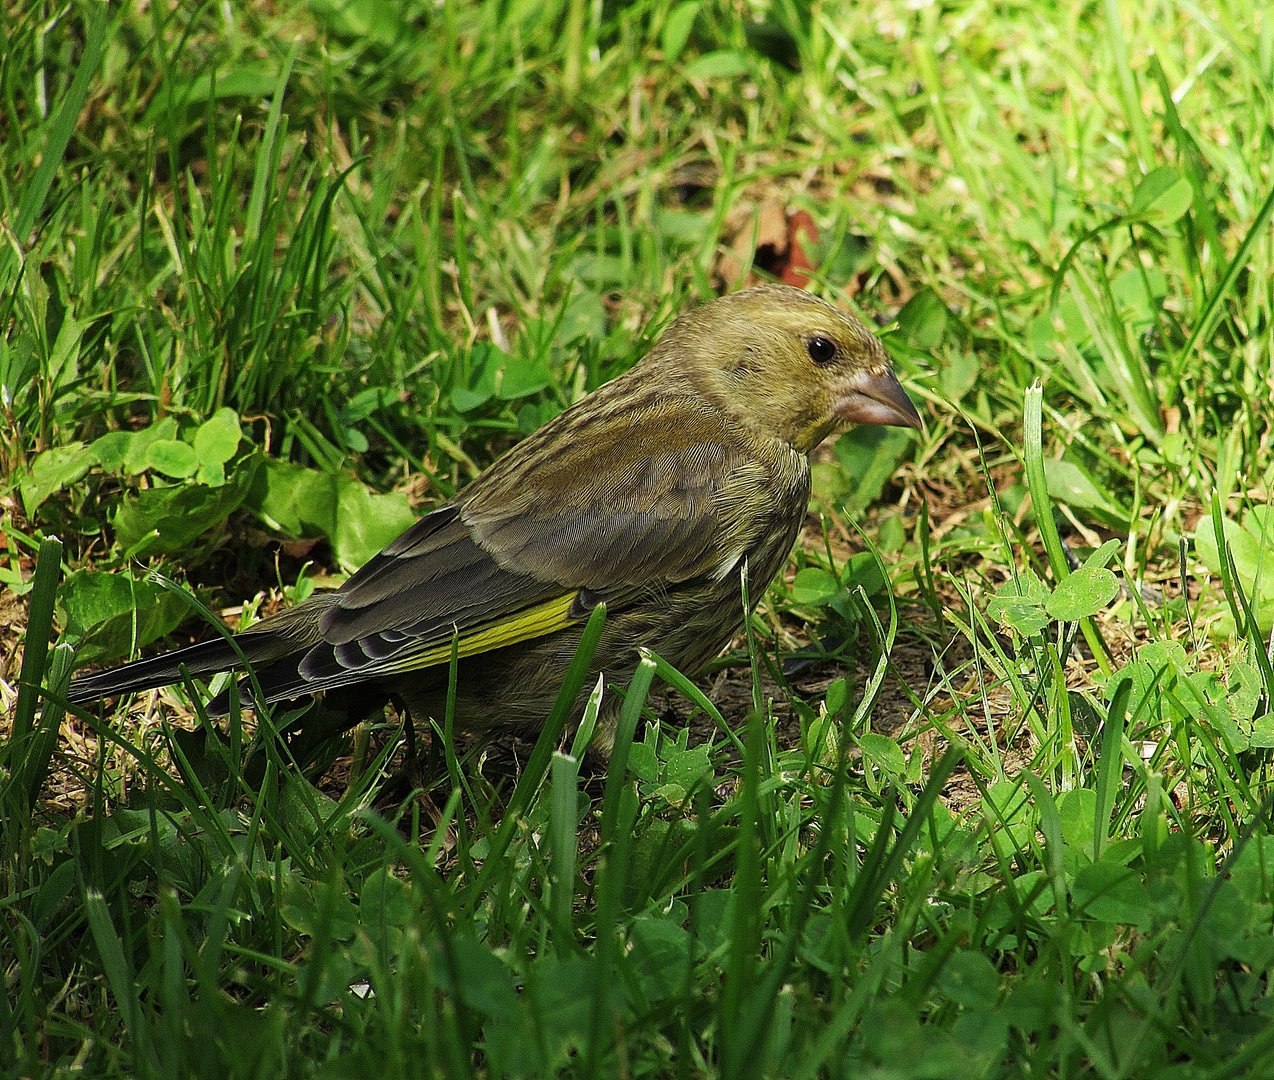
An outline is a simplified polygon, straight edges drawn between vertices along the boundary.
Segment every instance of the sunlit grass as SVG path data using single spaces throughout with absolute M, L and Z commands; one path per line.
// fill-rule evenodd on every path
M 1260 1076 L 1274 1067 L 1268 1028 L 1272 574 L 1271 465 L 1274 25 L 1258 4 L 1102 6 L 567 3 L 14 8 L 0 65 L 0 398 L 5 602 L 0 697 L 12 710 L 0 759 L 4 973 L 0 1054 L 19 1074 L 496 1076 Z M 697 689 L 651 659 L 628 694 L 620 751 L 601 777 L 566 739 L 483 755 L 445 751 L 426 797 L 383 805 L 400 733 L 393 716 L 305 774 L 245 716 L 217 726 L 180 687 L 99 719 L 59 708 L 74 643 L 80 663 L 135 650 L 191 621 L 191 600 L 145 572 L 155 568 L 234 621 L 359 565 L 420 509 L 450 496 L 514 441 L 632 362 L 676 311 L 730 284 L 772 205 L 810 215 L 815 287 L 876 321 L 929 425 L 919 436 L 850 433 L 815 463 L 815 520 L 730 661 Z

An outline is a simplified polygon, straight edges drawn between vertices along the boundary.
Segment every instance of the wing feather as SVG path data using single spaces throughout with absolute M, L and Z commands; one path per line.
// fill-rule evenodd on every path
M 652 435 L 649 418 L 615 430 L 613 446 L 594 467 L 516 469 L 517 449 L 455 500 L 421 519 L 349 579 L 322 614 L 322 641 L 309 649 L 283 681 L 308 690 L 326 689 L 446 663 L 455 637 L 462 657 L 551 633 L 584 619 L 598 601 L 621 607 L 643 596 L 703 576 L 720 577 L 722 560 L 738 543 L 723 544 L 720 498 L 744 463 L 723 429 L 689 436 L 683 422 Z M 633 446 L 658 446 L 656 453 L 637 453 Z

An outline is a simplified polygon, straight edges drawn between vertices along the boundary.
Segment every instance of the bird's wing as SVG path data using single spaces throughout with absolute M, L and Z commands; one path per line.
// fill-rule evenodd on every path
M 308 689 L 324 689 L 447 663 L 454 648 L 463 657 L 543 636 L 584 620 L 599 601 L 614 608 L 703 575 L 725 576 L 744 554 L 744 540 L 723 543 L 722 493 L 754 481 L 752 466 L 723 438 L 690 437 L 683 422 L 651 435 L 646 417 L 639 439 L 613 439 L 599 461 L 581 463 L 576 456 L 561 468 L 537 455 L 535 469 L 519 470 L 517 451 L 451 503 L 424 517 L 351 577 L 322 614 L 322 639 L 300 661 L 296 673 Z
M 449 504 L 426 515 L 357 572 L 334 596 L 320 623 L 321 642 L 314 644 L 298 662 L 296 689 L 329 689 L 359 681 L 447 663 L 455 637 L 461 657 L 555 631 L 574 621 L 570 609 L 575 594 L 557 583 L 501 566 L 483 549 L 462 517 L 460 505 Z

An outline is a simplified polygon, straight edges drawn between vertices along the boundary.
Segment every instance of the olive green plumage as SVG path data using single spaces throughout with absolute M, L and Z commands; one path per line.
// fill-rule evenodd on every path
M 549 711 L 591 609 L 605 601 L 608 613 L 593 668 L 621 681 L 633 671 L 638 646 L 648 646 L 691 675 L 723 649 L 743 623 L 740 574 L 746 570 L 753 603 L 786 560 L 804 517 L 810 490 L 809 454 L 826 436 L 850 423 L 921 424 L 878 341 L 859 322 L 798 289 L 766 285 L 711 302 L 680 317 L 637 366 L 576 403 L 508 452 L 452 500 L 423 517 L 343 584 L 236 635 L 268 702 L 364 686 L 368 702 L 394 694 L 417 718 L 442 717 L 454 639 L 459 653 L 455 728 L 469 733 L 538 725 Z M 182 667 L 199 676 L 243 666 L 230 643 L 219 639 L 73 681 L 68 697 L 82 701 L 176 682 Z

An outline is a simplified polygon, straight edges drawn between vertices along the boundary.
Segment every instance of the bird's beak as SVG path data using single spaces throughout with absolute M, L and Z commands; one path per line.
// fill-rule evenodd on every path
M 918 429 L 922 427 L 921 416 L 891 370 L 878 370 L 857 372 L 845 382 L 837 413 L 838 418 L 849 423 L 908 427 Z

